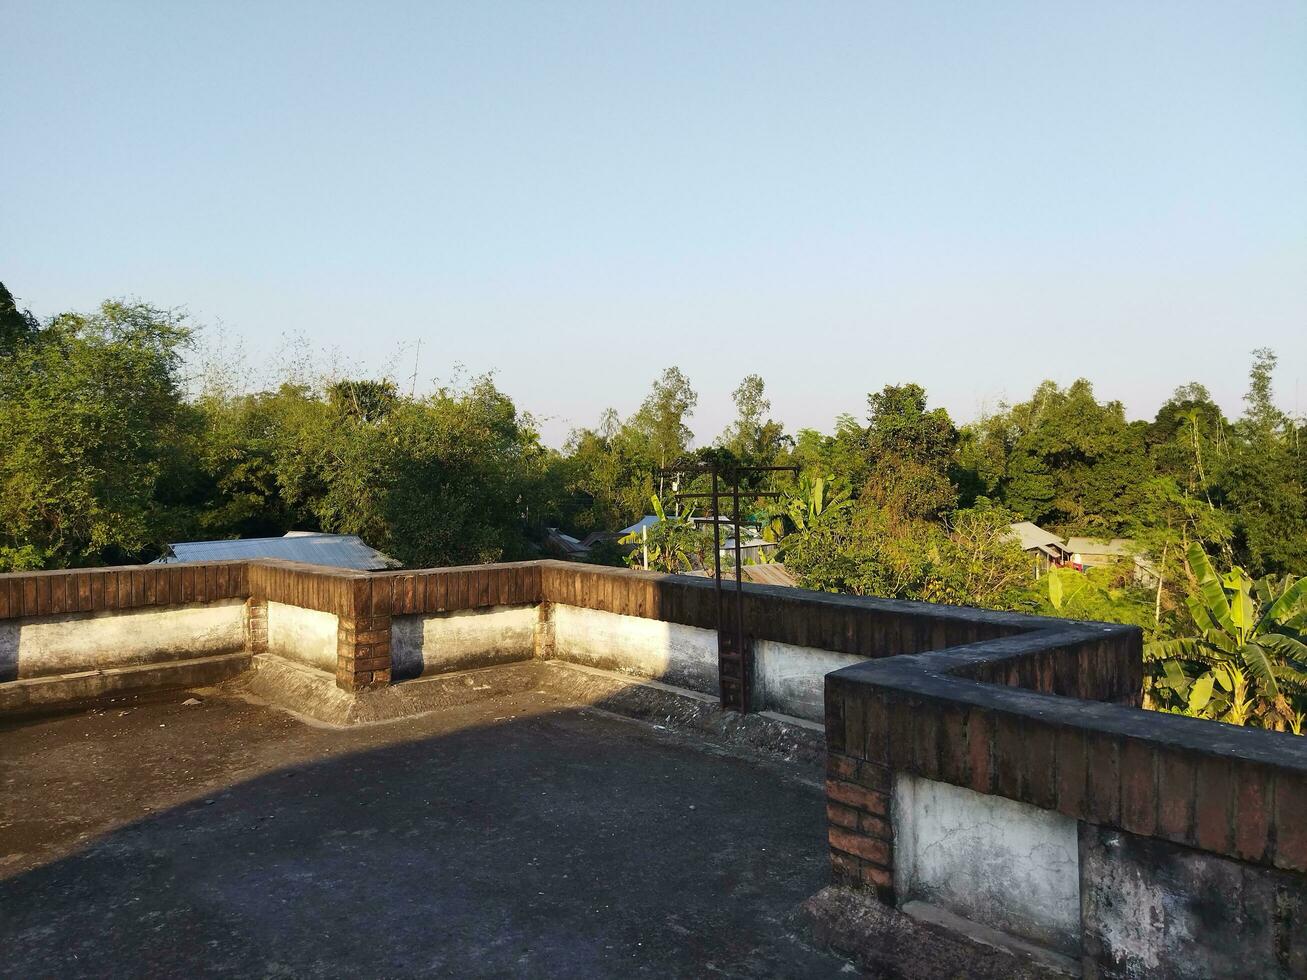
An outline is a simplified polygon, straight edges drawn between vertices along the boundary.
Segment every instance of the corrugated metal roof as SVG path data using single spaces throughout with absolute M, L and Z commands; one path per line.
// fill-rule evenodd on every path
M 238 539 L 173 543 L 169 546 L 172 554 L 154 563 L 240 559 L 273 558 L 358 570 L 380 570 L 399 567 L 400 563 L 367 545 L 358 536 L 305 532 L 291 532 L 284 537 Z
M 617 532 L 618 535 L 623 536 L 630 534 L 637 533 L 648 527 L 655 525 L 659 522 L 659 518 L 655 515 L 646 515 L 638 522 Z
M 1063 548 L 1063 542 L 1061 538 L 1029 521 L 1022 521 L 1010 524 L 1010 530 L 1013 537 L 1019 541 L 1023 550 L 1040 549 L 1046 551 L 1049 545 Z
M 1068 551 L 1091 555 L 1128 556 L 1136 550 L 1135 540 L 1122 538 L 1102 539 L 1086 537 L 1072 537 L 1067 542 L 1066 547 Z

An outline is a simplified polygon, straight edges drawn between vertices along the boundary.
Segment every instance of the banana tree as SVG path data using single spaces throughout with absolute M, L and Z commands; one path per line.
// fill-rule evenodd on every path
M 618 544 L 637 546 L 626 560 L 633 567 L 646 563 L 648 568 L 672 573 L 693 570 L 696 559 L 703 560 L 703 536 L 693 523 L 692 513 L 668 516 L 658 495 L 653 495 L 650 500 L 658 521 L 620 538 Z
M 1194 543 L 1186 554 L 1196 582 L 1196 592 L 1185 601 L 1198 635 L 1154 642 L 1146 646 L 1146 658 L 1162 666 L 1155 685 L 1174 692 L 1190 712 L 1210 717 L 1208 705 L 1216 684 L 1235 699 L 1246 676 L 1257 702 L 1252 714 L 1274 727 L 1293 726 L 1294 702 L 1300 702 L 1307 693 L 1307 645 L 1303 631 L 1307 626 L 1307 578 L 1265 578 L 1255 581 L 1238 566 L 1219 576 L 1201 546 Z M 1232 722 L 1247 715 L 1236 710 Z
M 787 497 L 778 507 L 771 512 L 762 529 L 762 536 L 765 541 L 780 544 L 788 534 L 805 532 L 814 525 L 852 507 L 849 491 L 844 490 L 828 493 L 827 479 L 820 477 L 812 478 L 805 474 L 800 481 L 797 493 Z

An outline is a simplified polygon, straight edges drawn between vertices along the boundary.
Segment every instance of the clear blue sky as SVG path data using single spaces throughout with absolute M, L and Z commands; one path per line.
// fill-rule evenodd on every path
M 550 442 L 612 405 L 628 414 L 663 365 L 681 365 L 702 395 L 693 428 L 704 442 L 729 421 L 731 388 L 749 371 L 765 376 L 776 414 L 790 426 L 826 427 L 885 383 L 915 379 L 961 420 L 1000 399 L 1024 398 L 1039 380 L 1086 376 L 1135 415 L 1150 415 L 1176 384 L 1199 379 L 1237 413 L 1250 348 L 1269 344 L 1282 355 L 1279 388 L 1287 408 L 1307 407 L 1307 3 L 507 3 L 0 3 L 4 53 L 0 59 L 0 278 L 39 316 L 121 295 L 178 306 L 242 339 L 254 361 L 273 355 L 282 334 L 300 332 L 375 370 L 420 336 L 422 380 L 492 370 L 521 406 L 543 417 Z

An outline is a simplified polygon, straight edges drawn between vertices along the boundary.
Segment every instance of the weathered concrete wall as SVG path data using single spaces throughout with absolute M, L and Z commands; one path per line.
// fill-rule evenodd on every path
M 1071 955 L 1078 955 L 1080 943 L 1080 905 L 1077 821 L 1065 816 L 1018 802 L 899 772 L 894 783 L 892 814 L 895 843 L 895 889 L 901 902 L 920 900 L 979 923 Z
M 117 612 L 79 613 L 20 620 L 0 620 L 0 681 L 13 680 L 232 653 L 245 649 L 243 603 L 239 598 L 210 603 Z
M 824 677 L 827 672 L 862 661 L 864 657 L 767 640 L 759 640 L 754 643 L 753 699 L 756 708 L 776 711 L 815 721 L 824 721 Z
M 392 677 L 397 680 L 529 659 L 535 654 L 535 636 L 538 620 L 537 608 L 532 605 L 501 606 L 439 614 L 393 616 L 391 622 Z
M 1120 831 L 1083 824 L 1081 830 L 1084 947 L 1086 959 L 1102 977 L 1183 980 L 1202 978 L 1297 978 L 1307 976 L 1307 882 L 1303 878 Z
M 333 673 L 337 667 L 339 621 L 335 614 L 269 601 L 267 605 L 267 646 L 268 652 Z
M 716 633 L 710 630 L 556 603 L 553 607 L 555 657 L 605 669 L 620 671 L 707 693 L 718 694 L 719 675 Z

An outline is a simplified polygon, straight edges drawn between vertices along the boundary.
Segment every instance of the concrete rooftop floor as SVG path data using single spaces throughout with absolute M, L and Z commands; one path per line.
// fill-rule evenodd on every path
M 831 976 L 852 971 L 842 958 L 809 945 L 796 921 L 797 906 L 827 882 L 824 804 L 817 771 L 760 758 L 536 693 L 465 705 L 386 725 L 340 730 L 311 725 L 283 713 L 208 689 L 117 703 L 89 712 L 0 725 L 0 975 L 521 976 Z

